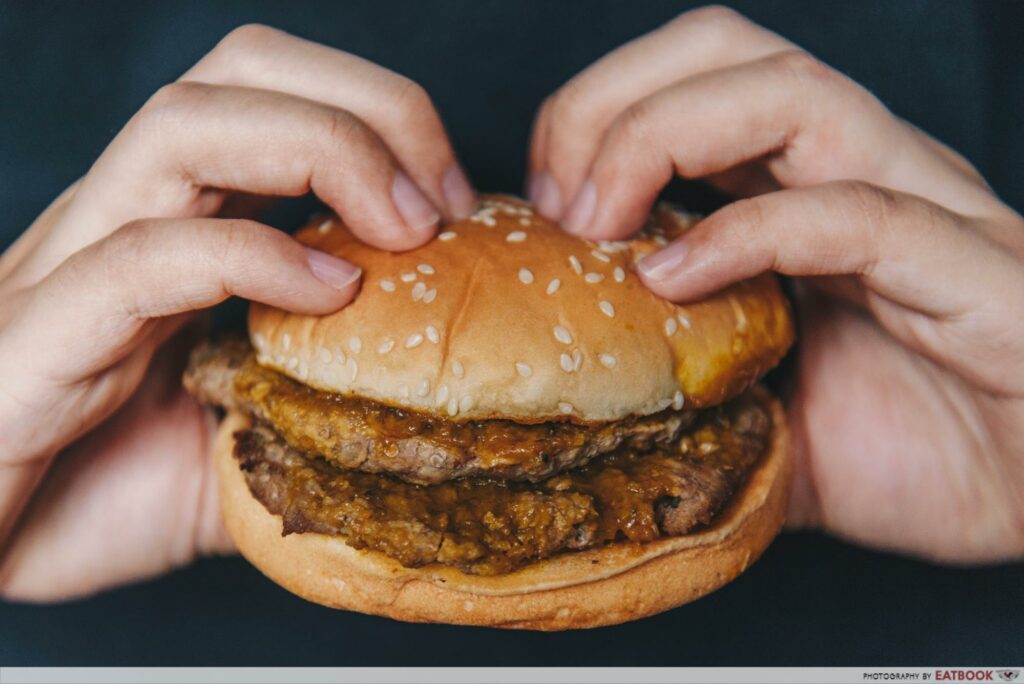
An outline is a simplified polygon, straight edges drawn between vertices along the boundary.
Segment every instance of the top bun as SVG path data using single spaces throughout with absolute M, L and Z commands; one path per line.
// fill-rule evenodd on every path
M 743 391 L 780 360 L 794 338 L 789 307 L 771 273 L 734 285 L 705 300 L 680 307 L 649 292 L 633 271 L 638 260 L 689 229 L 696 218 L 659 204 L 645 229 L 632 241 L 590 243 L 562 232 L 557 225 L 533 213 L 528 203 L 510 197 L 487 196 L 474 216 L 446 227 L 433 242 L 404 253 L 385 252 L 359 242 L 336 217 L 314 221 L 296 235 L 302 243 L 353 262 L 364 270 L 362 291 L 348 307 L 327 316 L 298 315 L 255 303 L 250 307 L 249 328 L 260 362 L 317 389 L 364 397 L 384 403 L 456 419 L 506 418 L 530 423 L 565 417 L 576 421 L 607 421 L 666 409 L 716 405 Z

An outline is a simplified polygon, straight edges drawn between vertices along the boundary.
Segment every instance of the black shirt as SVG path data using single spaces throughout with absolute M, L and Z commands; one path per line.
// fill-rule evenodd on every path
M 784 534 L 746 575 L 699 602 L 637 623 L 579 633 L 546 635 L 443 626 L 417 626 L 329 610 L 305 603 L 272 584 L 241 559 L 209 559 L 169 576 L 70 604 L 42 608 L 0 604 L 0 664 L 33 664 L 528 665 L 979 664 L 1019 660 L 1024 566 L 956 570 L 858 549 L 818 534 Z M 521 187 L 529 126 L 540 100 L 600 55 L 692 6 L 685 2 L 401 2 L 377 0 L 371 2 L 127 3 L 26 2 L 0 4 L 0 208 L 0 245 L 7 246 L 62 189 L 79 177 L 151 92 L 180 75 L 233 27 L 256 20 L 358 54 L 415 79 L 430 92 L 475 183 L 482 190 L 516 191 Z M 966 155 L 1010 205 L 1024 209 L 1024 50 L 1024 2 L 836 2 L 734 2 L 735 8 L 807 49 L 869 88 L 897 113 Z

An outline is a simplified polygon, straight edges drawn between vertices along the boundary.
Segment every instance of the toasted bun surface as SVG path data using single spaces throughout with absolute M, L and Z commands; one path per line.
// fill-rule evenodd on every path
M 734 286 L 701 302 L 679 307 L 650 293 L 634 273 L 635 262 L 686 230 L 694 220 L 660 205 L 643 237 L 627 242 L 593 244 L 568 235 L 515 198 L 491 197 L 474 217 L 447 227 L 439 238 L 416 250 L 398 254 L 381 251 L 358 242 L 336 218 L 317 222 L 297 233 L 300 241 L 353 262 L 364 269 L 363 289 L 351 305 L 325 317 L 297 315 L 254 303 L 250 309 L 250 335 L 261 362 L 318 389 L 349 394 L 455 419 L 508 418 L 528 422 L 567 416 L 584 421 L 616 420 L 632 414 L 649 414 L 681 401 L 692 407 L 715 405 L 742 391 L 778 362 L 792 341 L 793 331 L 788 305 L 770 274 Z
M 281 537 L 282 519 L 269 513 L 251 494 L 232 452 L 235 431 L 246 427 L 248 418 L 230 413 L 220 427 L 215 455 L 225 526 L 242 554 L 272 580 L 299 596 L 323 605 L 416 622 L 437 622 L 521 629 L 556 630 L 616 624 L 654 614 L 699 598 L 734 579 L 760 555 L 781 528 L 787 501 L 791 467 L 785 418 L 777 400 L 771 400 L 773 431 L 768 453 L 764 455 L 713 525 L 697 533 L 638 545 L 624 543 L 560 555 L 503 576 L 473 576 L 443 565 L 410 569 L 379 553 L 352 549 L 340 538 L 310 532 Z

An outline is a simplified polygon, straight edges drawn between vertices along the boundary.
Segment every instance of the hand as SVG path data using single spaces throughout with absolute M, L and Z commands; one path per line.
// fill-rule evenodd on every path
M 951 562 L 989 562 L 1021 557 L 1024 544 L 1024 220 L 999 200 L 966 160 L 893 115 L 863 89 L 784 40 L 722 7 L 689 12 L 654 32 L 616 50 L 574 78 L 544 103 L 536 120 L 531 152 L 530 192 L 542 213 L 562 220 L 567 230 L 593 239 L 618 239 L 640 227 L 659 191 L 674 175 L 701 179 L 742 198 L 706 218 L 681 239 L 639 263 L 640 275 L 653 291 L 677 302 L 702 297 L 728 284 L 769 269 L 796 277 L 799 329 L 797 386 L 788 406 L 798 465 L 789 521 L 796 525 L 816 525 L 863 544 Z
M 194 312 L 235 295 L 308 314 L 328 313 L 345 305 L 357 291 L 360 272 L 354 265 L 304 247 L 285 234 L 251 220 L 222 218 L 258 196 L 303 194 L 313 189 L 362 239 L 384 249 L 410 249 L 430 239 L 441 217 L 460 217 L 474 210 L 475 197 L 456 161 L 439 118 L 423 90 L 409 80 L 355 57 L 254 25 L 235 30 L 180 80 L 160 90 L 117 136 L 84 178 L 62 195 L 0 259 L 0 596 L 46 601 L 74 596 L 185 564 L 198 553 L 228 550 L 209 461 L 215 417 L 181 391 L 185 327 Z

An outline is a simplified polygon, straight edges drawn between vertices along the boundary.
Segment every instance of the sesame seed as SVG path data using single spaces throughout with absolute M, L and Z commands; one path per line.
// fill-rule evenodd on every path
M 532 374 L 532 368 L 528 364 L 521 362 L 516 362 L 515 367 L 519 375 L 525 378 L 529 378 Z
M 593 284 L 598 283 L 604 280 L 605 276 L 602 274 L 594 272 L 591 272 L 586 274 L 584 278 L 586 282 Z
M 291 338 L 290 334 L 286 333 L 282 337 L 282 348 L 285 352 L 289 351 L 291 344 Z
M 531 222 L 529 218 L 520 218 L 518 222 L 520 225 L 524 226 L 528 226 L 532 223 Z
M 412 272 L 405 272 L 400 275 L 401 280 L 406 283 L 416 281 L 417 277 L 416 273 Z
M 578 349 L 572 351 L 573 369 L 574 371 L 578 371 L 582 364 L 583 359 L 582 354 Z
M 429 394 L 430 388 L 430 384 L 428 379 L 424 378 L 419 384 L 416 391 L 416 395 L 420 397 L 425 397 Z
M 560 356 L 560 365 L 563 371 L 568 372 L 573 372 L 574 368 L 574 364 L 573 360 L 568 353 L 562 353 Z
M 254 333 L 252 337 L 253 344 L 257 349 L 261 351 L 265 349 L 266 345 L 266 339 L 262 334 L 258 333 Z
M 458 402 L 453 396 L 448 402 L 447 407 L 447 411 L 449 416 L 453 416 L 457 415 L 458 411 Z
M 613 276 L 615 281 L 620 283 L 625 280 L 625 272 L 622 267 L 616 266 L 613 272 Z
M 672 399 L 663 399 L 659 400 L 657 404 L 658 408 L 662 410 L 667 408 L 672 405 L 673 401 Z
M 616 366 L 617 360 L 615 356 L 607 353 L 603 353 L 599 355 L 600 363 L 607 368 L 612 368 Z
M 287 370 L 294 370 L 298 365 L 299 361 L 297 357 L 293 356 L 288 359 L 287 366 Z
M 495 227 L 496 223 L 495 219 L 489 216 L 482 218 L 482 222 L 489 227 Z
M 438 235 L 438 240 L 445 242 L 449 241 L 457 237 L 457 233 L 450 231 L 444 231 Z
M 554 294 L 560 287 L 560 279 L 554 278 L 548 285 L 546 291 L 547 294 L 550 295 Z
M 531 284 L 534 279 L 533 273 L 528 269 L 524 268 L 520 268 L 518 275 L 521 282 L 525 284 Z
M 559 411 L 564 414 L 570 414 L 574 411 L 574 407 L 570 403 L 566 402 L 560 402 L 558 405 Z
M 654 242 L 660 246 L 667 246 L 668 242 L 667 238 L 662 235 L 657 235 L 653 237 Z
M 736 331 L 742 333 L 746 331 L 748 327 L 748 323 L 747 318 L 741 304 L 734 296 L 730 296 L 729 300 L 734 312 L 736 319 Z
M 409 398 L 409 389 L 407 384 L 402 383 L 398 385 L 398 391 L 399 395 L 403 398 Z
M 596 250 L 592 250 L 591 254 L 597 259 L 605 263 L 610 263 L 611 259 L 608 255 L 600 251 Z
M 567 345 L 572 344 L 573 339 L 571 334 L 568 329 L 560 325 L 556 325 L 553 329 L 554 338 L 560 342 Z
M 396 289 L 396 285 L 392 280 L 386 279 L 380 281 L 380 285 L 381 289 L 387 292 L 394 292 Z
M 607 301 L 603 300 L 599 302 L 599 307 L 602 312 L 607 316 L 611 318 L 615 316 L 615 310 L 613 305 Z
M 683 408 L 684 402 L 684 396 L 681 390 L 677 390 L 673 398 L 672 406 L 675 410 L 679 410 Z
M 528 235 L 523 231 L 513 231 L 506 236 L 506 241 L 512 243 L 517 243 L 525 241 Z
M 346 365 L 349 375 L 349 382 L 354 382 L 357 376 L 358 371 L 358 367 L 356 362 L 353 358 L 349 357 L 346 363 Z
M 438 388 L 437 395 L 436 394 L 438 404 L 443 406 L 448 400 L 449 396 L 449 387 L 445 384 Z
M 343 351 L 340 347 L 335 347 L 334 352 L 336 360 L 339 364 L 345 364 L 346 360 L 346 356 Z
M 417 270 L 421 273 L 425 275 L 431 275 L 435 274 L 435 269 L 429 264 L 424 263 L 417 266 Z
M 459 402 L 459 410 L 462 412 L 466 412 L 473 408 L 475 403 L 473 397 L 470 395 L 464 395 Z
M 602 251 L 609 254 L 621 252 L 627 249 L 629 245 L 627 242 L 619 241 L 598 241 L 599 246 Z
M 422 343 L 424 339 L 423 335 L 418 333 L 414 333 L 408 337 L 405 343 L 405 347 L 409 350 L 418 346 Z
M 329 349 L 324 348 L 320 348 L 318 352 L 318 356 L 321 362 L 326 364 L 332 362 L 332 355 Z
M 395 341 L 391 338 L 387 338 L 378 346 L 377 350 L 379 354 L 387 354 L 393 349 L 395 345 Z
M 677 330 L 678 326 L 676 319 L 670 318 L 665 321 L 664 326 L 665 333 L 668 337 L 674 335 Z
M 317 229 L 318 233 L 323 234 L 329 232 L 331 228 L 333 223 L 333 219 L 327 219 L 319 225 Z
M 692 329 L 692 324 L 689 318 L 684 311 L 680 310 L 677 313 L 677 318 L 679 322 L 682 326 L 688 330 Z
M 307 364 L 304 362 L 299 362 L 298 374 L 300 379 L 304 380 L 308 379 L 309 371 Z
M 413 301 L 419 301 L 423 298 L 427 288 L 426 284 L 422 282 L 417 282 L 415 286 L 412 289 L 411 293 Z
M 436 298 L 437 294 L 436 288 L 431 288 L 424 293 L 423 298 L 423 302 L 428 304 L 432 302 Z
M 460 379 L 464 377 L 464 367 L 462 363 L 458 361 L 454 361 L 452 365 L 452 369 L 455 376 Z
M 354 353 L 359 353 L 362 348 L 362 343 L 361 338 L 357 336 L 353 336 L 349 341 L 348 345 L 351 352 Z
M 434 344 L 438 344 L 440 337 L 437 328 L 432 325 L 428 325 L 425 330 L 427 339 Z
M 583 271 L 581 263 L 577 257 L 571 254 L 568 259 L 571 266 L 573 270 L 577 275 L 581 275 Z

